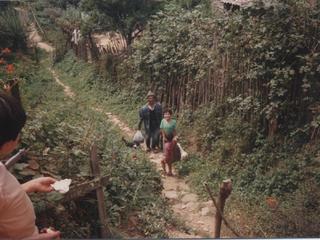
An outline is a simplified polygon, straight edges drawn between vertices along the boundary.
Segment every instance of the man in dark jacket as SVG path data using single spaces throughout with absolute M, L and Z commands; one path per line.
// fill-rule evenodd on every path
M 160 124 L 162 119 L 162 109 L 161 104 L 156 102 L 156 97 L 154 93 L 150 91 L 149 91 L 147 95 L 147 104 L 140 109 L 139 114 L 140 119 L 138 127 L 139 131 L 141 128 L 142 122 L 144 123 L 144 127 L 146 135 L 146 139 L 147 151 L 154 150 L 159 147 L 160 128 Z

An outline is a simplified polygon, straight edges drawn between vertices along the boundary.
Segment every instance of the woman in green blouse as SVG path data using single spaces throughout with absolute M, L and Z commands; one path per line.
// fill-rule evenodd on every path
M 164 119 L 162 119 L 160 126 L 161 132 L 164 142 L 164 158 L 161 162 L 164 171 L 168 176 L 172 176 L 172 165 L 174 153 L 174 149 L 176 145 L 177 141 L 176 134 L 176 120 L 172 119 L 172 110 L 168 109 L 167 108 L 164 112 Z M 168 166 L 168 174 L 166 171 L 166 163 Z

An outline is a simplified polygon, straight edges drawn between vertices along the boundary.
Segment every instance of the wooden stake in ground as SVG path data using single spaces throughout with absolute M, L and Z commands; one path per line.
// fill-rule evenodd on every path
M 101 224 L 101 237 L 104 238 L 111 237 L 110 231 L 108 225 L 107 217 L 106 212 L 105 199 L 102 184 L 101 187 L 97 188 L 96 190 L 98 205 L 99 216 Z M 101 178 L 100 173 L 99 160 L 97 154 L 97 147 L 95 143 L 94 143 L 91 148 L 91 157 L 90 155 L 92 173 L 95 178 Z
M 224 180 L 220 187 L 219 193 L 217 201 L 217 208 L 221 211 L 217 211 L 216 213 L 215 222 L 214 234 L 214 238 L 220 238 L 221 226 L 222 220 L 222 216 L 224 209 L 226 199 L 227 199 L 231 192 L 232 188 L 232 183 L 230 179 L 226 180 Z
M 220 187 L 218 198 L 218 200 L 216 201 L 207 183 L 204 184 L 208 193 L 216 208 L 215 226 L 214 227 L 214 238 L 220 238 L 221 227 L 221 223 L 223 219 L 226 226 L 238 237 L 240 237 L 240 235 L 233 229 L 229 223 L 225 218 L 223 215 L 223 213 L 225 202 L 232 190 L 232 183 L 231 179 L 226 179 L 228 180 L 224 180 Z

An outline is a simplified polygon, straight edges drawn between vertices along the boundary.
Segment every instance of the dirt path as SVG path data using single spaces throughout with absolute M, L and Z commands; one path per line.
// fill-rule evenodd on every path
M 208 237 L 213 235 L 213 228 L 214 215 L 212 203 L 211 201 L 205 202 L 201 202 L 196 194 L 192 193 L 187 183 L 182 179 L 175 177 L 162 176 L 162 180 L 164 188 L 162 194 L 168 199 L 175 214 L 179 219 L 182 219 L 191 230 L 192 234 L 188 234 L 170 228 L 168 231 L 170 238 L 199 238 Z M 116 116 L 109 112 L 105 112 L 99 108 L 95 108 L 94 110 L 105 114 L 114 125 L 118 126 L 126 137 L 132 138 L 134 134 L 134 130 L 131 129 Z M 163 157 L 162 153 L 155 154 L 151 153 L 148 155 L 151 162 L 155 163 L 157 170 L 162 172 L 161 161 Z
M 61 82 L 56 73 L 53 69 L 49 68 L 48 69 L 52 74 L 57 84 L 63 87 L 63 88 L 65 95 L 73 99 L 75 97 L 75 93 L 72 91 L 70 87 L 66 85 L 62 82 Z
M 192 193 L 188 185 L 184 179 L 173 177 L 163 176 L 162 179 L 164 188 L 162 194 L 167 198 L 168 198 L 172 209 L 177 217 L 185 222 L 187 227 L 191 228 L 191 235 L 174 229 L 169 229 L 168 232 L 170 238 L 199 238 L 213 236 L 213 227 L 214 215 L 212 203 L 210 201 L 206 202 L 201 202 L 198 198 L 196 194 Z M 121 120 L 115 115 L 109 112 L 105 112 L 102 108 L 92 108 L 92 110 L 105 114 L 112 123 L 114 125 L 118 127 L 126 137 L 132 138 L 134 134 L 134 130 L 130 128 Z M 76 96 L 69 86 L 65 85 L 59 78 L 57 74 L 54 70 L 50 69 L 57 83 L 64 88 L 64 92 L 68 97 L 73 98 Z M 155 154 L 151 153 L 148 155 L 151 162 L 155 163 L 157 170 L 162 172 L 161 161 L 163 157 L 162 153 Z
M 168 234 L 170 238 L 198 238 L 209 237 L 213 235 L 214 215 L 213 206 L 211 202 L 201 202 L 198 198 L 198 196 L 191 191 L 185 180 L 177 177 L 173 177 L 163 176 L 162 179 L 164 188 L 162 194 L 168 199 L 172 209 L 177 217 L 185 222 L 187 227 L 191 229 L 190 234 L 185 233 L 176 229 L 168 229 Z M 105 114 L 112 123 L 119 128 L 126 137 L 133 138 L 134 130 L 129 128 L 126 124 L 115 115 L 109 112 L 105 112 L 102 108 L 91 108 L 96 111 Z M 46 43 L 41 42 L 41 38 L 35 29 L 35 32 L 31 32 L 29 39 L 39 47 L 50 53 L 55 49 Z M 63 87 L 64 92 L 67 97 L 74 99 L 76 95 L 71 88 L 62 82 L 57 74 L 53 69 L 49 68 L 48 69 L 52 74 L 57 84 Z M 150 152 L 149 157 L 150 161 L 154 163 L 158 171 L 162 172 L 161 161 L 163 154 L 161 153 L 155 154 Z

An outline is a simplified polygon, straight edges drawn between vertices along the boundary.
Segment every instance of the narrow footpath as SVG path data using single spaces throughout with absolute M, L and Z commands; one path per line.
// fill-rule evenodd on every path
M 162 179 L 164 188 L 162 193 L 169 201 L 171 207 L 176 217 L 182 220 L 190 231 L 186 233 L 176 229 L 168 229 L 168 234 L 170 238 L 200 238 L 213 236 L 214 216 L 215 214 L 213 205 L 211 201 L 201 202 L 196 194 L 191 191 L 185 180 L 174 176 L 175 177 L 162 176 Z M 129 128 L 119 117 L 109 112 L 104 111 L 102 108 L 92 108 L 96 111 L 105 114 L 112 123 L 119 128 L 124 136 L 131 138 L 134 134 L 134 130 Z M 33 30 L 31 36 L 29 36 L 29 40 L 34 43 L 38 47 L 50 53 L 55 49 L 48 44 L 43 42 L 33 25 Z M 75 92 L 67 85 L 60 80 L 58 75 L 52 68 L 48 68 L 57 84 L 63 88 L 65 95 L 71 99 L 77 98 Z M 150 161 L 154 163 L 158 171 L 162 172 L 161 161 L 163 156 L 162 153 L 155 154 L 151 152 L 148 156 Z
M 185 233 L 175 229 L 168 229 L 168 235 L 172 238 L 199 238 L 208 237 L 213 235 L 214 208 L 211 201 L 205 202 L 201 202 L 196 194 L 192 193 L 188 185 L 185 180 L 174 176 L 175 177 L 162 176 L 162 180 L 164 188 L 162 194 L 168 199 L 175 216 L 184 221 L 187 227 L 191 229 L 190 234 Z M 127 126 L 119 117 L 109 112 L 104 111 L 102 108 L 92 107 L 93 110 L 106 115 L 109 121 L 120 129 L 123 135 L 128 138 L 132 138 L 135 131 Z M 71 88 L 62 82 L 55 71 L 49 68 L 57 84 L 63 87 L 65 95 L 72 99 L 77 96 L 71 89 Z M 162 172 L 161 161 L 163 157 L 163 153 L 149 153 L 148 156 L 150 161 L 154 163 L 158 171 Z

